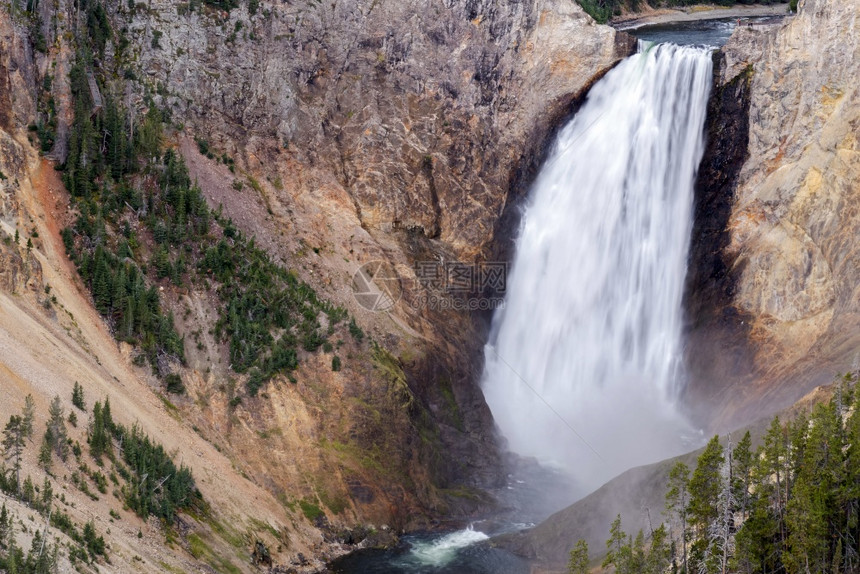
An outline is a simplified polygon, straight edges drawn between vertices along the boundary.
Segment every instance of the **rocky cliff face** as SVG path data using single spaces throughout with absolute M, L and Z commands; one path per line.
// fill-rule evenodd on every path
M 283 171 L 286 193 L 318 193 L 319 181 L 299 182 L 284 164 L 288 158 L 314 174 L 324 174 L 350 197 L 362 227 L 382 233 L 407 229 L 440 241 L 460 256 L 473 257 L 493 238 L 494 223 L 504 207 L 517 168 L 526 163 L 568 101 L 618 57 L 613 30 L 595 25 L 572 0 L 533 2 L 434 1 L 381 2 L 263 3 L 253 16 L 244 5 L 228 14 L 201 8 L 191 12 L 174 2 L 154 2 L 129 14 L 122 5 L 116 18 L 125 23 L 138 69 L 163 86 L 164 101 L 194 128 L 236 148 L 247 147 L 248 167 Z
M 501 218 L 524 191 L 553 130 L 591 83 L 632 48 L 611 29 L 595 25 L 572 0 L 489 2 L 438 0 L 288 3 L 252 2 L 224 12 L 198 2 L 104 3 L 114 33 L 93 65 L 104 93 L 134 110 L 132 125 L 152 102 L 170 111 L 176 130 L 167 143 L 182 151 L 206 198 L 270 253 L 335 303 L 347 306 L 378 347 L 345 342 L 343 371 L 333 372 L 327 355 L 305 360 L 294 381 L 280 380 L 237 407 L 229 398 L 241 386 L 208 329 L 218 313 L 205 294 L 167 289 L 165 299 L 188 341 L 187 395 L 168 405 L 177 452 L 189 435 L 208 441 L 201 469 L 215 447 L 233 467 L 225 488 L 249 479 L 270 505 L 273 495 L 283 504 L 272 515 L 292 523 L 289 542 L 275 561 L 299 560 L 297 552 L 321 554 L 337 544 L 339 526 L 368 521 L 402 527 L 425 525 L 438 514 L 465 514 L 487 508 L 487 500 L 471 487 L 488 487 L 499 480 L 498 454 L 490 416 L 476 383 L 481 324 L 471 314 L 419 305 L 423 289 L 415 282 L 416 261 L 484 260 L 508 239 Z M 43 287 L 30 281 L 29 261 L 49 261 L 47 270 L 81 312 L 81 294 L 64 265 L 57 229 L 69 223 L 69 204 L 48 164 L 38 162 L 25 128 L 56 106 L 56 142 L 47 156 L 63 162 L 72 114 L 67 74 L 74 59 L 77 12 L 72 2 L 38 3 L 38 18 L 0 12 L 0 165 L 12 179 L 3 182 L 3 224 L 8 237 L 42 213 L 38 229 L 53 242 L 36 241 L 32 258 L 17 248 L 4 250 L 3 285 L 7 290 Z M 144 369 L 130 369 L 128 347 L 113 347 L 106 330 L 89 309 L 90 324 L 83 332 L 69 331 L 62 345 L 111 356 L 111 368 L 98 376 L 98 394 L 109 392 L 110 375 L 139 392 L 160 387 Z M 351 296 L 352 275 L 361 264 L 374 260 L 388 261 L 402 282 L 403 298 L 389 313 L 366 311 Z M 199 153 L 194 137 L 206 141 L 216 155 L 235 158 L 235 169 Z M 325 539 L 312 529 L 302 501 L 318 508 Z M 141 418 L 153 417 L 147 406 L 134 411 Z M 24 196 L 31 198 L 28 210 L 18 210 Z M 33 49 L 42 35 L 44 52 Z
M 241 172 L 257 175 L 265 209 L 249 218 L 249 201 L 227 197 L 204 185 L 204 192 L 282 260 L 296 266 L 306 280 L 357 314 L 370 331 L 401 359 L 410 386 L 440 424 L 443 457 L 454 462 L 440 465 L 446 480 L 488 486 L 498 479 L 491 419 L 475 383 L 481 367 L 474 360 L 483 338 L 470 313 L 421 307 L 414 269 L 417 261 L 475 261 L 488 257 L 507 236 L 498 232 L 500 219 L 511 200 L 522 193 L 553 129 L 591 82 L 631 49 L 631 43 L 608 28 L 598 26 L 571 0 L 552 0 L 539 3 L 454 1 L 381 2 L 261 3 L 253 14 L 244 4 L 228 13 L 170 2 L 114 6 L 113 17 L 129 47 L 113 56 L 150 87 L 156 102 L 169 108 L 191 134 L 206 138 L 214 148 L 236 157 Z M 403 299 L 389 314 L 369 313 L 355 304 L 349 293 L 350 277 L 361 264 L 374 260 L 390 262 L 403 283 Z M 203 181 L 213 166 L 199 163 L 195 174 Z
M 722 332 L 742 333 L 745 343 L 729 346 L 728 359 L 700 370 L 699 375 L 709 379 L 710 389 L 720 389 L 719 397 L 706 389 L 704 394 L 721 405 L 723 422 L 750 417 L 764 404 L 773 410 L 793 400 L 815 384 L 841 370 L 856 368 L 860 303 L 858 287 L 858 256 L 854 248 L 860 217 L 855 207 L 860 189 L 860 159 L 858 137 L 860 122 L 860 33 L 860 3 L 810 0 L 800 3 L 799 14 L 777 27 L 739 27 L 726 47 L 718 81 L 721 91 L 749 83 L 749 93 L 735 90 L 738 100 L 748 99 L 749 136 L 736 185 L 726 185 L 723 200 L 730 207 L 718 241 L 711 244 L 721 252 L 716 265 L 707 265 L 712 271 L 722 266 L 726 271 L 717 290 L 730 304 L 721 312 Z M 753 369 L 745 377 L 737 362 L 750 360 Z M 734 355 L 742 347 L 753 350 L 751 356 Z M 736 382 L 729 393 L 719 379 Z M 731 165 L 732 153 L 717 159 Z M 716 325 L 712 322 L 699 335 Z

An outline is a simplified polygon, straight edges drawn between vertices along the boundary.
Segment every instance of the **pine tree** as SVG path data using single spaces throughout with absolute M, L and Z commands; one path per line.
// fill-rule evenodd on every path
M 49 430 L 53 449 L 62 462 L 68 458 L 68 448 L 67 430 L 65 425 L 64 410 L 59 396 L 55 396 L 49 408 L 49 420 L 47 424 Z
M 106 399 L 106 403 L 104 409 L 99 402 L 95 403 L 93 409 L 93 416 L 89 436 L 90 451 L 93 458 L 99 460 L 103 454 L 110 454 L 112 445 L 106 417 L 110 417 L 109 404 Z
M 714 436 L 707 445 L 697 461 L 697 466 L 693 473 L 689 482 L 690 501 L 688 505 L 688 514 L 691 526 L 695 529 L 692 547 L 692 561 L 700 571 L 712 572 L 714 559 L 709 536 L 709 530 L 711 526 L 718 518 L 718 499 L 722 488 L 721 471 L 724 462 L 723 449 L 718 436 Z
M 771 504 L 775 511 L 777 519 L 777 524 L 780 540 L 780 547 L 785 542 L 784 515 L 785 503 L 782 489 L 787 488 L 787 478 L 785 474 L 787 436 L 778 417 L 775 416 L 765 436 L 761 461 L 764 465 L 760 472 L 760 476 L 773 476 L 773 487 L 767 489 L 771 497 Z
M 603 569 L 613 565 L 617 574 L 633 574 L 630 568 L 633 556 L 632 543 L 622 528 L 620 513 L 613 522 L 610 528 L 610 538 L 606 540 L 607 553 L 602 564 Z
M 110 405 L 109 398 L 106 397 L 103 408 L 103 413 L 104 425 L 105 429 L 110 436 L 113 436 L 116 432 L 116 426 L 112 418 L 111 410 Z
M 698 459 L 696 467 L 689 482 L 690 501 L 688 505 L 688 511 L 691 525 L 696 528 L 698 540 L 703 539 L 710 524 L 715 520 L 717 513 L 717 502 L 721 489 L 721 471 L 724 460 L 723 449 L 718 436 L 713 436 Z
M 33 482 L 31 477 L 28 475 L 25 479 L 22 485 L 21 492 L 21 497 L 24 502 L 29 505 L 32 505 L 35 500 L 35 486 Z
M 83 388 L 77 381 L 75 381 L 72 396 L 72 404 L 80 410 L 85 412 L 86 410 Z
M 750 491 L 752 477 L 753 463 L 751 434 L 747 430 L 742 439 L 739 441 L 732 454 L 734 462 L 733 475 L 733 482 L 734 496 L 739 506 L 742 520 L 745 520 L 748 516 Z
M 679 460 L 670 470 L 668 474 L 668 490 L 666 496 L 666 510 L 669 515 L 675 517 L 681 529 L 680 543 L 682 548 L 682 565 L 684 573 L 688 572 L 687 546 L 688 536 L 688 509 L 690 498 L 688 486 L 689 482 L 689 467 Z
M 21 548 L 18 546 L 14 536 L 11 536 L 8 545 L 6 561 L 6 574 L 24 574 L 26 571 L 26 562 L 24 554 Z
M 21 422 L 21 430 L 24 437 L 28 439 L 32 439 L 35 407 L 35 403 L 31 394 L 28 394 L 25 398 L 25 403 L 22 411 Z
M 12 469 L 15 475 L 15 492 L 20 494 L 21 488 L 20 476 L 21 466 L 21 457 L 24 445 L 24 436 L 22 426 L 22 418 L 17 415 L 12 415 L 6 425 L 3 432 L 3 439 L 4 457 L 6 461 L 12 463 Z
M 8 542 L 12 536 L 12 531 L 13 523 L 10 515 L 4 502 L 0 511 L 0 549 L 4 549 L 7 548 Z
M 671 551 L 665 526 L 662 523 L 658 528 L 654 530 L 651 536 L 651 542 L 643 572 L 646 574 L 664 574 L 669 567 L 671 558 Z
M 51 483 L 47 477 L 45 477 L 40 492 L 40 505 L 42 513 L 47 516 L 50 512 L 53 500 L 53 491 Z
M 799 574 L 810 571 L 825 572 L 830 564 L 828 553 L 829 526 L 834 521 L 830 511 L 833 507 L 834 484 L 842 481 L 842 446 L 837 428 L 841 423 L 835 412 L 835 406 L 816 405 L 810 424 L 794 437 L 793 449 L 801 452 L 798 470 L 786 508 L 787 543 L 788 547 L 784 559 L 786 570 L 789 574 Z
M 632 574 L 645 573 L 647 558 L 646 559 L 645 542 L 645 537 L 642 529 L 640 529 L 635 538 L 630 544 L 631 551 L 630 554 L 630 560 L 626 570 Z
M 570 551 L 568 567 L 568 574 L 588 574 L 589 555 L 588 554 L 588 546 L 585 540 L 579 539 L 574 548 Z
M 53 440 L 50 428 L 46 428 L 45 434 L 43 436 L 43 440 L 40 448 L 38 460 L 39 466 L 43 468 L 46 472 L 50 473 L 53 456 Z
M 735 536 L 735 556 L 734 565 L 738 572 L 749 574 L 756 572 L 773 572 L 781 569 L 781 550 L 779 517 L 776 504 L 778 490 L 775 479 L 775 472 L 763 445 L 753 458 L 748 516 Z M 777 425 L 777 434 L 781 434 L 781 428 Z M 771 426 L 771 435 L 775 427 Z

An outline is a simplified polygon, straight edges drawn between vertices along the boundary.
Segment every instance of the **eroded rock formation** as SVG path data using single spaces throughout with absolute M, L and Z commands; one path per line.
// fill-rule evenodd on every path
M 271 513 L 292 524 L 290 546 L 272 552 L 275 561 L 296 560 L 299 549 L 318 558 L 337 551 L 339 527 L 365 521 L 401 528 L 424 525 L 440 514 L 465 514 L 488 508 L 488 499 L 472 487 L 485 487 L 499 481 L 498 453 L 489 413 L 476 386 L 481 325 L 470 313 L 419 306 L 413 265 L 416 261 L 479 260 L 499 251 L 508 237 L 499 219 L 524 191 L 553 130 L 593 81 L 633 48 L 626 36 L 596 25 L 572 0 L 486 2 L 469 0 L 339 1 L 321 3 L 275 2 L 245 3 L 227 13 L 200 2 L 104 3 L 113 34 L 92 64 L 102 93 L 132 110 L 130 123 L 136 126 L 151 103 L 169 111 L 175 128 L 168 143 L 181 151 L 207 199 L 278 260 L 335 303 L 346 306 L 379 348 L 346 341 L 344 370 L 333 372 L 329 356 L 304 357 L 295 383 L 280 379 L 239 407 L 229 399 L 244 382 L 230 371 L 222 348 L 209 331 L 218 305 L 204 293 L 165 289 L 165 304 L 175 312 L 178 327 L 198 344 L 187 346 L 186 397 L 175 397 L 170 412 L 221 452 L 219 465 L 229 460 L 234 474 L 225 486 L 247 479 L 283 504 Z M 61 164 L 73 113 L 68 74 L 74 59 L 78 14 L 73 2 L 38 3 L 38 19 L 0 14 L 0 139 L 3 169 L 27 185 L 2 181 L 6 235 L 37 222 L 53 242 L 35 243 L 34 255 L 49 249 L 49 272 L 61 307 L 75 293 L 77 305 L 88 296 L 63 265 L 57 228 L 72 223 L 68 201 L 48 163 L 37 161 L 35 134 L 26 135 L 52 96 L 57 112 L 56 143 L 47 155 Z M 129 367 L 127 345 L 114 348 L 106 328 L 96 317 L 86 330 L 62 340 L 72 348 L 93 349 L 111 358 L 110 373 L 99 373 L 99 394 L 108 393 L 111 376 L 139 392 L 160 385 L 146 371 Z M 358 266 L 372 260 L 389 261 L 404 281 L 404 299 L 388 314 L 362 309 L 351 297 L 351 278 Z M 19 249 L 11 249 L 3 284 L 7 289 L 23 287 Z M 217 155 L 235 158 L 235 171 L 199 153 L 193 138 L 205 139 Z M 31 192 L 28 210 L 17 210 L 24 190 L 48 189 L 49 211 L 38 217 L 40 196 Z M 323 507 L 316 523 L 327 535 L 314 532 L 299 500 Z M 34 49 L 37 29 L 45 42 L 43 52 Z M 151 405 L 134 412 L 145 419 Z
M 715 300 L 730 301 L 731 312 L 722 315 L 723 330 L 743 335 L 726 349 L 727 361 L 716 361 L 699 373 L 718 394 L 705 391 L 724 423 L 746 419 L 765 409 L 781 408 L 838 371 L 856 368 L 860 302 L 856 241 L 860 219 L 856 206 L 860 185 L 860 91 L 857 80 L 860 76 L 860 3 L 808 0 L 800 3 L 799 14 L 777 27 L 740 27 L 725 48 L 717 90 L 731 90 L 741 100 L 748 98 L 749 137 L 736 185 L 725 185 L 723 199 L 730 211 L 715 247 L 723 251 L 712 269 L 725 268 Z M 752 370 L 744 377 L 736 361 L 751 361 Z M 717 163 L 731 164 L 736 153 L 717 157 Z M 750 357 L 739 354 L 741 346 L 751 351 Z M 716 127 L 729 130 L 730 121 Z M 738 89 L 748 83 L 750 93 Z

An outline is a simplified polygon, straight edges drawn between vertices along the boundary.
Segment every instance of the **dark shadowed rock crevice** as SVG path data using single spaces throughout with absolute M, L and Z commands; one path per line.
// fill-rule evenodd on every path
M 693 214 L 693 222 L 684 303 L 687 318 L 685 355 L 689 381 L 685 391 L 685 403 L 694 420 L 708 422 L 707 413 L 725 389 L 724 381 L 752 376 L 752 367 L 749 346 L 749 323 L 733 304 L 734 287 L 737 277 L 734 260 L 726 250 L 730 240 L 729 219 L 731 215 L 740 171 L 748 158 L 749 112 L 751 95 L 752 67 L 748 66 L 726 84 L 719 82 L 726 57 L 719 51 L 714 53 L 714 83 L 708 105 L 706 149 L 696 178 Z

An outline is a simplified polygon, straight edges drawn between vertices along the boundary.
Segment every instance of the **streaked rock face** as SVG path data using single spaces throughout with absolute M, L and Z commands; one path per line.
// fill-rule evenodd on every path
M 860 334 L 860 255 L 855 246 L 860 230 L 860 77 L 860 3 L 829 0 L 807 0 L 800 4 L 799 14 L 781 26 L 766 28 L 739 28 L 724 49 L 725 60 L 720 81 L 725 84 L 752 65 L 748 157 L 740 172 L 727 228 L 730 240 L 724 252 L 733 278 L 732 303 L 740 314 L 754 350 L 756 389 L 748 393 L 755 401 L 767 396 L 773 409 L 795 399 L 813 384 L 857 365 L 856 350 Z
M 236 426 L 233 451 L 266 487 L 297 500 L 304 496 L 313 475 L 328 492 L 349 492 L 357 507 L 354 519 L 406 524 L 441 514 L 468 514 L 487 502 L 457 495 L 454 486 L 487 487 L 502 479 L 492 419 L 476 383 L 474 353 L 483 344 L 473 314 L 411 305 L 417 294 L 405 285 L 403 299 L 390 314 L 364 310 L 351 298 L 351 278 L 360 264 L 385 259 L 412 285 L 415 261 L 473 260 L 495 253 L 511 227 L 499 222 L 511 200 L 523 192 L 551 134 L 588 86 L 633 48 L 623 35 L 594 23 L 573 0 L 504 1 L 448 0 L 347 0 L 262 2 L 253 16 L 245 0 L 228 14 L 199 2 L 109 0 L 104 3 L 115 34 L 94 66 L 106 72 L 102 93 L 135 110 L 134 126 L 151 100 L 171 112 L 171 141 L 185 156 L 207 199 L 279 260 L 295 270 L 323 296 L 349 309 L 366 333 L 389 352 L 398 390 L 407 389 L 423 407 L 413 413 L 402 407 L 392 416 L 363 417 L 366 413 L 400 405 L 383 368 L 364 356 L 337 376 L 323 359 L 307 367 L 321 393 L 297 397 L 293 387 L 270 388 L 266 406 Z M 0 128 L 21 134 L 36 119 L 38 84 L 50 69 L 59 122 L 52 158 L 63 161 L 72 113 L 67 75 L 75 56 L 72 25 L 77 17 L 74 2 L 39 3 L 49 54 L 33 54 L 25 28 L 0 17 Z M 404 472 L 373 480 L 349 471 L 338 450 L 320 446 L 333 432 L 373 449 L 391 439 L 385 455 Z M 190 390 L 205 392 L 221 374 L 200 363 L 188 377 Z M 192 407 L 188 413 L 204 426 L 234 425 L 231 415 Z M 200 155 L 191 136 L 205 138 L 215 152 L 235 158 L 235 171 Z M 255 424 L 285 429 L 276 442 L 261 447 Z M 383 404 L 385 408 L 352 408 L 344 397 Z M 419 437 L 414 418 L 433 431 Z M 189 320 L 205 322 L 213 314 L 203 311 Z M 15 204 L 0 211 L 5 218 Z
M 116 21 L 125 25 L 130 48 L 122 56 L 144 81 L 156 87 L 155 101 L 167 105 L 191 133 L 207 138 L 214 148 L 234 156 L 240 168 L 255 173 L 267 193 L 275 225 L 225 201 L 225 211 L 265 245 L 274 243 L 287 260 L 305 245 L 322 246 L 322 264 L 303 277 L 328 296 L 351 308 L 376 337 L 413 359 L 405 367 L 411 386 L 443 421 L 448 402 L 440 388 L 449 383 L 463 416 L 462 423 L 441 427 L 445 451 L 455 463 L 445 467 L 458 481 L 471 474 L 482 486 L 497 479 L 492 420 L 476 382 L 480 367 L 474 360 L 483 342 L 470 313 L 416 307 L 415 261 L 471 261 L 494 254 L 506 237 L 500 218 L 511 200 L 523 192 L 552 132 L 586 88 L 633 48 L 627 36 L 593 22 L 573 0 L 508 1 L 442 0 L 382 0 L 261 3 L 257 15 L 250 15 L 244 2 L 229 14 L 201 8 L 191 12 L 179 10 L 176 3 L 163 0 L 130 11 L 124 2 L 116 7 Z M 380 259 L 389 260 L 405 282 L 403 300 L 391 313 L 395 320 L 357 308 L 349 295 L 350 278 L 359 264 Z
M 352 199 L 363 226 L 375 231 L 416 230 L 464 256 L 474 256 L 489 242 L 517 168 L 529 158 L 570 100 L 619 57 L 613 29 L 595 25 L 573 0 L 545 0 L 540 2 L 453 0 L 379 0 L 313 3 L 263 3 L 255 16 L 249 16 L 245 4 L 228 15 L 204 10 L 179 15 L 176 2 L 158 1 L 134 12 L 127 29 L 142 70 L 164 86 L 170 106 L 199 131 L 247 147 L 254 160 L 271 165 L 285 155 L 298 160 L 303 167 L 333 175 Z M 159 48 L 152 48 L 152 34 L 157 31 Z

